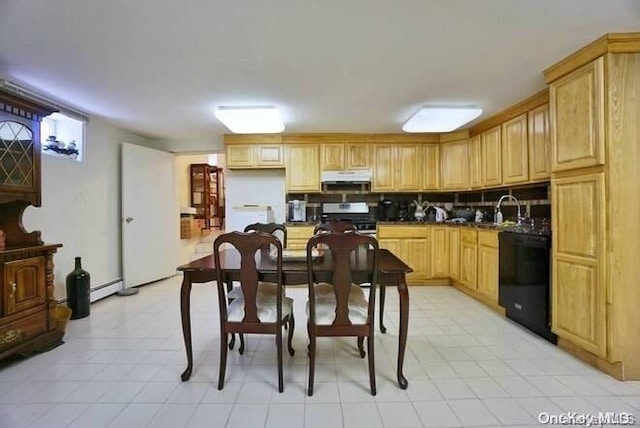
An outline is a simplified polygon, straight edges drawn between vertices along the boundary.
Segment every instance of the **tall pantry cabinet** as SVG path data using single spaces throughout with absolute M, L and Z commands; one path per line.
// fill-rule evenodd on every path
M 56 330 L 57 322 L 55 315 L 56 302 L 53 297 L 53 255 L 61 245 L 45 245 L 40 238 L 40 232 L 26 232 L 22 225 L 22 214 L 28 206 L 41 206 L 40 151 L 40 119 L 53 111 L 47 107 L 37 103 L 25 100 L 10 93 L 0 91 L 0 232 L 0 284 L 0 359 L 15 354 L 25 354 L 48 349 L 61 343 L 63 333 Z
M 606 35 L 545 71 L 545 77 L 550 86 L 550 114 L 552 149 L 552 174 L 551 178 L 553 242 L 552 247 L 552 330 L 560 337 L 559 344 L 619 379 L 640 379 L 640 312 L 637 307 L 640 297 L 640 289 L 637 285 L 640 269 L 637 258 L 640 253 L 639 191 L 640 171 L 640 33 Z

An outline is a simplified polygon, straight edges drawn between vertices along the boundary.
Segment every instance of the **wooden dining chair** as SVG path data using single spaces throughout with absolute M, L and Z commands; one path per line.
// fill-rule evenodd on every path
M 351 222 L 343 220 L 330 220 L 330 221 L 316 225 L 314 229 L 314 235 L 320 232 L 339 232 L 357 231 L 356 226 Z M 383 322 L 384 312 L 386 297 L 386 289 L 382 285 L 379 289 L 380 296 L 379 309 L 380 328 L 383 333 L 387 332 Z M 364 286 L 368 288 L 368 285 Z
M 220 323 L 220 361 L 218 389 L 223 389 L 226 369 L 228 334 L 274 334 L 276 340 L 278 372 L 278 391 L 283 392 L 283 379 L 282 330 L 284 325 L 288 325 L 288 352 L 293 357 L 292 339 L 295 325 L 292 299 L 284 296 L 282 278 L 282 244 L 275 236 L 263 232 L 255 231 L 247 233 L 235 231 L 218 236 L 214 242 L 214 257 L 216 270 Z M 227 279 L 223 274 L 220 261 L 222 254 L 232 249 L 228 245 L 238 252 L 240 259 L 239 281 L 241 294 L 229 302 L 226 285 Z M 266 246 L 275 247 L 275 252 L 266 257 L 274 257 L 275 269 L 275 292 L 265 292 L 260 285 L 260 278 L 256 263 L 256 252 L 263 251 Z M 240 354 L 244 352 L 244 346 L 240 347 Z M 225 243 L 225 249 L 219 249 Z M 230 257 L 229 253 L 223 256 Z
M 374 352 L 374 330 L 375 292 L 377 281 L 378 243 L 375 238 L 355 232 L 337 233 L 331 232 L 314 235 L 307 243 L 307 262 L 309 299 L 307 305 L 307 327 L 309 338 L 309 366 L 308 395 L 312 397 L 315 371 L 316 337 L 354 336 L 358 338 L 359 355 L 364 358 L 363 338 L 367 337 L 367 347 L 371 395 L 376 395 Z M 323 261 L 314 260 L 314 249 L 323 246 Z M 360 284 L 366 283 L 371 288 L 367 298 Z
M 288 247 L 287 246 L 287 231 L 286 227 L 282 224 L 276 223 L 255 223 L 247 225 L 244 229 L 244 232 L 259 231 L 274 235 L 278 237 L 281 241 L 284 248 Z
M 286 228 L 283 224 L 275 223 L 253 223 L 248 225 L 244 228 L 244 232 L 259 231 L 273 235 L 279 238 L 284 248 L 287 246 L 287 232 Z M 234 286 L 228 295 L 228 298 L 232 300 L 240 295 L 240 291 L 237 286 Z M 267 283 L 261 283 L 263 291 L 275 292 L 275 284 Z M 228 345 L 230 350 L 234 348 L 236 339 L 235 334 L 232 334 Z M 244 343 L 244 337 L 241 333 L 239 336 L 240 345 L 239 349 L 241 354 L 243 352 L 245 344 Z M 268 243 L 265 248 L 270 250 L 270 246 Z
M 356 226 L 352 223 L 348 221 L 340 220 L 329 220 L 328 222 L 322 223 L 316 225 L 313 231 L 314 235 L 320 232 L 336 232 L 340 233 L 350 231 L 357 231 Z

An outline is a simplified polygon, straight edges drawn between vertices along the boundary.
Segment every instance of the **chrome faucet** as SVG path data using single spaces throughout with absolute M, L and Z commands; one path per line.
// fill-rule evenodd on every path
M 521 208 L 519 202 L 513 195 L 505 194 L 499 198 L 496 208 L 496 212 L 495 223 L 498 224 L 502 222 L 502 214 L 500 210 L 501 202 L 506 198 L 510 198 L 516 203 L 517 207 L 517 224 L 522 224 Z

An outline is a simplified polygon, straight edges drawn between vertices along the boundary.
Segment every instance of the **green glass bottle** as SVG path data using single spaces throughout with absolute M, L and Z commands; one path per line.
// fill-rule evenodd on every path
M 66 279 L 67 301 L 67 305 L 72 311 L 71 319 L 77 319 L 89 316 L 90 312 L 90 274 L 86 271 L 82 269 L 81 262 L 81 257 L 75 257 L 75 269 L 67 275 Z

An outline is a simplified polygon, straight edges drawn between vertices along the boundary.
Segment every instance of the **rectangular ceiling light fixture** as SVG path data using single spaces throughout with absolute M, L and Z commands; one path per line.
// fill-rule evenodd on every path
M 278 111 L 274 106 L 220 106 L 214 113 L 217 119 L 221 121 L 231 132 L 247 134 L 256 133 L 278 133 L 283 131 L 285 127 Z
M 402 127 L 402 130 L 406 132 L 448 132 L 453 131 L 481 115 L 483 110 L 479 108 L 469 107 L 426 106 L 424 106 L 409 118 Z

